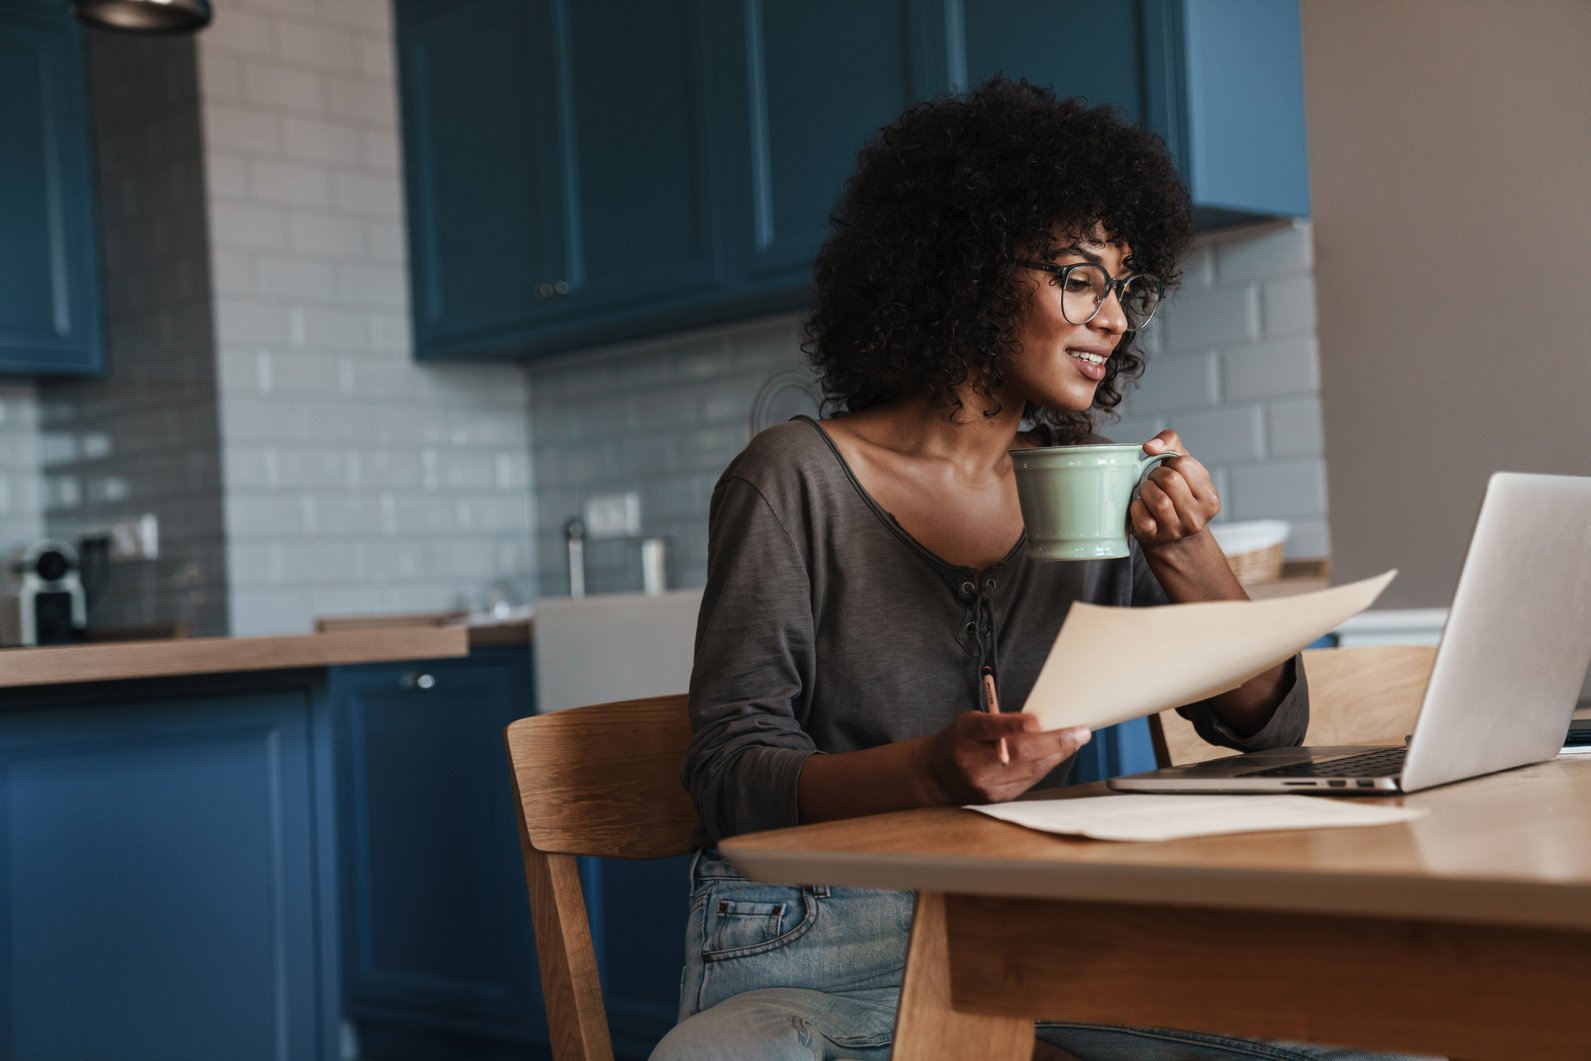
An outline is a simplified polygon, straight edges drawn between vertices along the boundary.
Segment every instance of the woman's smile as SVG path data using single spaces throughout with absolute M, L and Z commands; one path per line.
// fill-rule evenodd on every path
M 1096 383 L 1103 381 L 1106 374 L 1106 362 L 1110 354 L 1069 347 L 1066 352 L 1084 377 Z

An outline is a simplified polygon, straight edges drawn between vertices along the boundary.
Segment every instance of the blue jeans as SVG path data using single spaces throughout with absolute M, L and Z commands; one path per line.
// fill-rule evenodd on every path
M 889 1056 L 914 907 L 914 894 L 907 892 L 773 885 L 749 881 L 709 849 L 695 859 L 678 1025 L 655 1048 L 650 1061 L 832 1061 L 885 1061 Z M 1171 1030 L 1041 1022 L 1035 1034 L 1087 1061 L 1229 1061 L 1242 1058 L 1276 1061 L 1374 1061 L 1390 1056 L 1304 1044 L 1266 1042 Z

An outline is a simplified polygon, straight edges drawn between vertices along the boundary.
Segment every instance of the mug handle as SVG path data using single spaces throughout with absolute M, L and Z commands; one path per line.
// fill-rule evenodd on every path
M 1184 456 L 1180 451 L 1166 451 L 1159 454 L 1147 455 L 1142 462 L 1137 484 L 1134 489 L 1133 496 L 1134 501 L 1138 498 L 1141 485 L 1145 478 L 1157 467 L 1164 462 Z

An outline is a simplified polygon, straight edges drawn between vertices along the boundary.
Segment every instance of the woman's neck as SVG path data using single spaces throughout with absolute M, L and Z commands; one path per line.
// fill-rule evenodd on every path
M 908 456 L 942 460 L 955 466 L 959 473 L 974 478 L 1008 462 L 1008 451 L 1019 446 L 1021 410 L 1006 408 L 989 417 L 982 412 L 988 399 L 969 390 L 962 395 L 962 406 L 951 415 L 945 407 L 926 398 L 912 398 L 870 407 L 845 417 L 844 428 L 866 442 Z

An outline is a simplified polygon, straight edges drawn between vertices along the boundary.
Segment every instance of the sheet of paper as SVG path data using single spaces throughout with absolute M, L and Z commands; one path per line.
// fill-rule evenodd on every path
M 965 808 L 1040 831 L 1119 841 L 1156 841 L 1196 836 L 1293 829 L 1368 826 L 1410 821 L 1423 815 L 1424 809 L 1285 795 L 1174 795 L 1120 794 L 1106 796 L 969 806 Z
M 1396 570 L 1351 584 L 1303 594 L 1258 601 L 1226 601 L 1139 608 L 1108 607 L 1079 603 L 1072 606 L 1023 709 L 1041 719 L 1047 729 L 1078 725 L 1099 728 L 1209 697 L 1233 688 L 1286 659 L 1370 605 L 1396 574 Z

